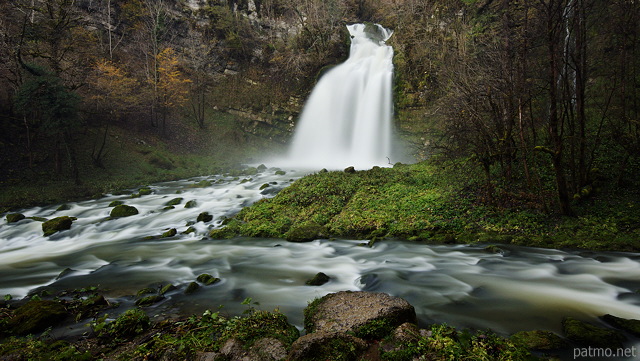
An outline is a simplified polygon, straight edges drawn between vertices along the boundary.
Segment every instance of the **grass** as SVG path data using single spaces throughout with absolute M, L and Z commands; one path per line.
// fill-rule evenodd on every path
M 536 196 L 520 190 L 516 186 L 502 187 L 495 184 L 489 194 L 484 181 L 475 175 L 481 172 L 473 165 L 466 163 L 441 163 L 437 159 L 411 165 L 397 165 L 393 168 L 376 168 L 351 174 L 344 172 L 321 172 L 304 177 L 279 193 L 275 198 L 261 201 L 243 210 L 222 229 L 212 231 L 211 236 L 215 238 L 233 237 L 240 235 L 254 237 L 285 238 L 295 231 L 296 238 L 305 239 L 300 230 L 309 229 L 325 238 L 334 237 L 364 239 L 399 238 L 430 243 L 505 243 L 529 246 L 561 248 L 581 248 L 597 250 L 640 251 L 640 195 L 632 189 L 609 188 L 587 200 L 575 201 L 576 217 L 564 217 L 552 212 L 547 212 L 536 200 Z M 545 196 L 553 198 L 552 193 Z

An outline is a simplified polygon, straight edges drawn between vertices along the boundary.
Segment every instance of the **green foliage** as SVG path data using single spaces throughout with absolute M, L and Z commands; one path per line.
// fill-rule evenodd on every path
M 73 129 L 79 124 L 78 109 L 81 102 L 80 96 L 76 93 L 71 91 L 64 86 L 60 78 L 39 67 L 39 73 L 42 75 L 29 77 L 27 79 L 18 90 L 14 99 L 17 110 L 30 117 L 35 126 L 40 126 L 46 131 L 52 133 L 60 133 L 69 131 Z
M 116 343 L 127 341 L 148 330 L 151 326 L 150 320 L 146 313 L 141 308 L 135 308 L 128 310 L 113 321 L 105 324 L 103 318 L 101 322 L 97 322 L 94 328 L 100 338 L 109 342 Z
M 425 357 L 431 360 L 492 360 L 509 361 L 536 360 L 525 347 L 516 345 L 509 340 L 498 336 L 490 332 L 479 331 L 474 334 L 466 330 L 457 332 L 454 328 L 444 325 L 432 325 L 429 336 L 421 336 L 415 341 L 402 346 L 398 349 L 382 353 L 382 360 L 405 361 L 413 360 L 418 357 Z
M 93 360 L 94 358 L 90 352 L 79 350 L 76 346 L 72 345 L 65 341 L 61 341 L 49 342 L 31 337 L 21 338 L 11 337 L 0 343 L 0 357 L 8 359 L 42 360 L 61 361 L 80 361 Z

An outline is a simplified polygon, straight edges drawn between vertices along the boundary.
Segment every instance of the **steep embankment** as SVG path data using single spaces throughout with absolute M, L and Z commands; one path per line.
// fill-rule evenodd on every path
M 563 217 L 556 214 L 545 212 L 539 196 L 512 189 L 486 189 L 486 185 L 476 176 L 481 170 L 471 165 L 449 163 L 445 164 L 433 160 L 413 165 L 397 165 L 393 168 L 375 168 L 365 171 L 350 170 L 329 172 L 323 171 L 304 177 L 282 191 L 274 199 L 265 199 L 245 209 L 227 223 L 226 227 L 211 232 L 211 237 L 220 238 L 238 236 L 285 238 L 291 242 L 333 237 L 366 239 L 374 242 L 383 238 L 400 238 L 431 243 L 508 243 L 529 246 L 563 248 L 584 248 L 601 250 L 640 251 L 640 216 L 637 211 L 640 206 L 640 199 L 637 192 L 620 193 L 616 190 L 603 190 L 590 202 L 575 203 L 579 215 L 575 217 Z M 541 195 L 551 200 L 552 195 Z

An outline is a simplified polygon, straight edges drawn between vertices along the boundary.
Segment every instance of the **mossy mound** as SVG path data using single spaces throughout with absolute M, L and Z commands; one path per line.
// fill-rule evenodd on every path
M 620 318 L 609 314 L 602 316 L 602 320 L 603 320 L 614 327 L 624 330 L 637 337 L 640 337 L 640 320 L 634 319 L 628 319 Z
M 616 330 L 600 327 L 569 317 L 567 317 L 562 321 L 563 331 L 567 338 L 578 345 L 585 346 L 608 348 L 619 348 L 623 347 L 623 343 L 626 339 L 622 333 Z
M 48 300 L 32 300 L 17 309 L 12 317 L 8 321 L 9 328 L 14 333 L 20 335 L 32 334 L 43 331 L 48 328 L 58 324 L 68 316 L 68 312 L 63 305 L 57 302 Z
M 206 274 L 202 274 L 197 277 L 197 281 L 205 285 L 211 285 L 217 283 L 221 281 L 219 278 L 211 276 L 212 275 Z
M 203 212 L 199 214 L 197 218 L 197 222 L 202 222 L 206 223 L 212 221 L 214 217 L 207 212 Z
M 114 207 L 124 204 L 122 201 L 118 200 L 113 200 L 115 201 L 110 202 L 109 207 Z
M 323 272 L 319 272 L 312 278 L 306 281 L 305 284 L 311 286 L 320 286 L 330 281 L 330 277 L 324 273 Z
M 517 344 L 533 350 L 556 350 L 568 347 L 568 343 L 564 339 L 552 332 L 537 330 L 532 331 L 521 331 L 511 336 L 512 341 Z
M 110 213 L 110 217 L 114 218 L 118 218 L 131 216 L 139 214 L 139 213 L 138 209 L 132 206 L 122 204 L 113 208 L 111 212 Z
M 159 237 L 164 238 L 170 238 L 176 236 L 177 232 L 178 231 L 174 228 L 171 228 L 165 232 Z
M 200 287 L 200 285 L 196 282 L 190 282 L 187 286 L 184 292 L 186 294 L 191 294 L 197 291 Z
M 290 242 L 310 242 L 314 240 L 323 238 L 327 238 L 328 233 L 325 227 L 313 222 L 309 222 L 296 226 L 292 227 L 285 235 L 285 239 Z
M 169 201 L 165 203 L 165 206 L 173 206 L 178 205 L 183 202 L 183 198 L 177 197 L 179 198 L 174 198 Z
M 49 236 L 54 234 L 57 232 L 70 229 L 72 224 L 77 218 L 73 217 L 64 216 L 60 217 L 57 217 L 53 219 L 47 221 L 42 224 L 42 229 L 45 236 Z
M 151 295 L 138 299 L 135 303 L 135 305 L 140 307 L 149 306 L 164 300 L 164 297 L 160 295 Z
M 197 201 L 195 200 L 191 200 L 189 201 L 185 204 L 184 208 L 193 208 L 197 207 Z
M 19 221 L 25 219 L 25 217 L 23 214 L 19 213 L 12 213 L 6 215 L 6 219 L 8 223 L 14 223 Z

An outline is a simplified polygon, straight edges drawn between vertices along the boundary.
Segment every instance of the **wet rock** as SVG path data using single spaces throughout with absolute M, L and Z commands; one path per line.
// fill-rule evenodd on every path
M 32 334 L 41 332 L 48 328 L 56 325 L 66 318 L 68 314 L 64 306 L 58 302 L 47 300 L 32 300 L 22 306 L 15 311 L 14 316 L 8 320 L 8 326 L 15 334 L 22 335 Z
M 113 208 L 111 212 L 110 213 L 110 217 L 115 218 L 127 217 L 131 216 L 136 215 L 139 213 L 138 209 L 132 206 L 122 204 Z
M 58 276 L 57 275 L 56 280 L 60 279 L 76 271 L 70 268 L 65 268 L 64 270 L 60 272 Z
M 344 172 L 348 174 L 352 174 L 356 173 L 356 171 L 354 167 L 355 166 L 351 166 L 346 168 L 345 167 Z
M 172 284 L 168 284 L 161 288 L 161 289 L 159 293 L 162 295 L 166 294 L 167 293 L 177 289 L 177 287 Z
M 56 210 L 57 211 L 62 211 L 69 210 L 72 208 L 67 204 L 63 204 L 59 206 Z
M 178 231 L 174 228 L 172 228 L 168 230 L 161 235 L 161 238 L 168 238 L 176 236 L 177 232 Z
M 47 221 L 42 224 L 42 229 L 45 236 L 49 236 L 57 232 L 70 229 L 72 224 L 77 218 L 73 217 L 63 216 L 61 217 L 57 217 L 53 219 Z
M 570 317 L 568 317 L 562 320 L 563 331 L 567 339 L 579 345 L 584 346 L 611 348 L 619 348 L 623 347 L 623 343 L 626 339 L 622 333 L 616 330 L 599 327 Z
M 149 287 L 139 290 L 136 294 L 136 296 L 143 296 L 148 294 L 152 294 L 156 293 L 156 289 Z
M 286 175 L 286 171 L 280 170 L 276 170 L 275 173 L 275 175 Z
M 259 190 L 263 190 L 271 186 L 270 185 L 269 183 L 264 183 L 266 184 L 261 185 L 259 189 Z
M 362 332 L 368 328 L 372 328 L 372 332 L 381 327 L 390 331 L 404 323 L 418 323 L 414 307 L 405 300 L 382 293 L 341 291 L 337 293 L 330 294 L 314 301 L 304 310 L 304 322 L 307 332 L 317 332 L 321 331 L 334 332 Z
M 195 227 L 189 226 L 186 230 L 182 232 L 182 234 L 186 234 L 195 233 L 196 231 Z
M 203 212 L 199 214 L 197 218 L 197 222 L 202 222 L 206 223 L 212 221 L 214 217 L 207 212 Z
M 12 213 L 6 215 L 6 219 L 8 223 L 14 223 L 19 221 L 25 219 L 25 217 L 23 214 L 19 213 Z
M 123 202 L 119 200 L 114 200 L 116 201 L 112 201 L 109 205 L 109 207 L 115 207 L 123 204 Z
M 313 278 L 306 281 L 305 284 L 311 286 L 320 286 L 329 282 L 330 278 L 329 276 L 322 272 L 318 272 Z
M 522 331 L 515 334 L 510 337 L 513 342 L 532 350 L 557 350 L 569 347 L 569 345 L 564 339 L 552 332 L 539 330 L 532 331 Z
M 409 344 L 416 344 L 420 340 L 422 336 L 419 328 L 415 324 L 409 323 L 404 323 L 396 328 L 392 333 L 390 337 L 384 340 L 381 344 L 382 349 L 386 352 L 392 351 L 396 351 L 405 348 Z
M 602 321 L 603 320 L 614 327 L 621 329 L 628 332 L 633 335 L 640 338 L 640 320 L 632 319 L 627 319 L 621 318 L 608 314 L 603 316 L 602 317 Z
M 263 171 L 267 170 L 267 167 L 263 164 L 262 164 L 258 166 L 257 169 L 259 172 L 263 172 Z
M 264 338 L 257 341 L 250 349 L 250 353 L 258 357 L 257 360 L 272 361 L 284 360 L 287 356 L 287 350 L 283 342 L 274 338 Z
M 148 306 L 152 305 L 161 301 L 164 300 L 164 297 L 160 295 L 150 295 L 152 296 L 147 296 L 137 300 L 135 303 L 136 306 L 142 306 L 140 307 Z
M 143 187 L 139 189 L 138 193 L 140 196 L 152 194 L 152 192 L 151 188 L 147 187 Z
M 184 292 L 186 294 L 191 294 L 198 290 L 200 287 L 200 285 L 199 284 L 195 282 L 191 282 L 187 287 Z
M 197 281 L 205 285 L 211 285 L 220 282 L 220 279 L 216 277 L 214 277 L 208 274 L 202 274 L 197 277 Z
M 195 200 L 191 200 L 189 201 L 185 204 L 184 208 L 193 208 L 197 207 L 197 201 Z
M 174 198 L 169 201 L 165 203 L 165 206 L 173 206 L 178 205 L 183 202 L 183 198 Z
M 341 332 L 335 332 L 321 331 L 302 336 L 292 344 L 288 357 L 289 360 L 303 360 L 314 361 L 337 360 L 352 361 L 360 360 L 367 348 L 366 342 L 354 336 Z
M 297 225 L 292 227 L 285 235 L 285 239 L 290 242 L 310 242 L 317 239 L 327 238 L 327 231 L 325 227 L 314 222 L 308 222 L 301 225 Z

